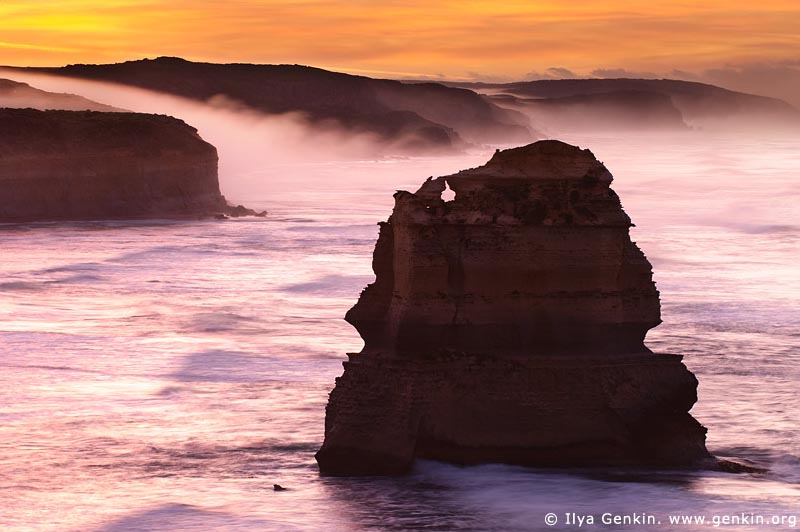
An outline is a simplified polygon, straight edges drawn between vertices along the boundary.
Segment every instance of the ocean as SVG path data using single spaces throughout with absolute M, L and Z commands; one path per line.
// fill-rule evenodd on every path
M 409 475 L 396 478 L 320 478 L 313 456 L 323 440 L 324 406 L 348 352 L 361 350 L 360 337 L 342 318 L 372 279 L 371 258 L 379 223 L 390 215 L 395 189 L 415 189 L 427 177 L 483 164 L 493 150 L 480 150 L 461 156 L 300 162 L 282 161 L 221 176 L 223 192 L 233 201 L 271 212 L 266 219 L 113 221 L 0 225 L 0 527 L 4 532 L 273 531 L 393 531 L 514 532 L 546 530 L 793 530 L 800 515 L 800 232 L 800 151 L 795 138 L 695 134 L 569 137 L 563 139 L 592 149 L 616 177 L 613 186 L 636 225 L 631 235 L 652 262 L 662 302 L 663 324 L 650 332 L 646 344 L 655 351 L 679 353 L 701 383 L 693 415 L 708 428 L 708 446 L 712 453 L 766 468 L 766 473 L 742 474 L 611 469 L 551 470 L 493 465 L 462 467 L 423 461 Z

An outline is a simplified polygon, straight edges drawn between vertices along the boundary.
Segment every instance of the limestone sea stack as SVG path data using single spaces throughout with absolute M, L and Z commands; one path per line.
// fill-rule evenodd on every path
M 327 405 L 324 442 L 316 457 L 323 475 L 394 474 L 408 471 L 417 457 L 463 464 L 494 462 L 547 467 L 598 466 L 693 468 L 713 461 L 705 447 L 705 429 L 688 413 L 696 399 L 697 380 L 676 354 L 655 354 L 643 344 L 647 331 L 660 323 L 659 293 L 653 281 L 651 264 L 629 237 L 631 222 L 611 187 L 612 175 L 589 151 L 553 140 L 497 152 L 485 166 L 426 181 L 416 193 L 397 191 L 392 216 L 382 224 L 372 263 L 377 280 L 366 288 L 346 317 L 366 342 L 361 354 L 350 354 Z M 455 200 L 443 202 L 441 195 L 448 185 L 455 193 Z
M 131 113 L 20 109 L 0 109 L 0 222 L 19 222 L 45 220 L 71 220 L 237 214 L 255 214 L 247 209 L 229 206 L 220 192 L 217 172 L 218 158 L 216 148 L 199 137 L 196 129 L 177 119 L 168 116 Z

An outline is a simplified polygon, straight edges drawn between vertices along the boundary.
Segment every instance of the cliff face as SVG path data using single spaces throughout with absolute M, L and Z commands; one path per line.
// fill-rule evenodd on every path
M 407 471 L 416 456 L 462 463 L 501 462 L 544 466 L 617 465 L 691 466 L 710 458 L 704 447 L 705 429 L 687 413 L 696 400 L 696 380 L 675 355 L 655 355 L 642 344 L 648 330 L 660 323 L 660 307 L 650 264 L 628 235 L 631 224 L 610 184 L 613 176 L 590 152 L 556 141 L 545 141 L 497 153 L 485 166 L 426 181 L 416 193 L 397 192 L 394 212 L 381 229 L 373 260 L 376 278 L 345 317 L 366 341 L 363 351 L 346 362 L 344 375 L 338 379 L 327 409 L 325 442 L 316 457 L 324 474 L 377 474 Z M 440 198 L 447 185 L 457 194 L 453 201 L 445 202 Z
M 165 116 L 123 113 L 56 111 L 38 111 L 31 109 L 0 109 L 0 185 L 4 191 L 0 198 L 0 221 L 114 218 L 208 214 L 229 210 L 220 192 L 217 175 L 217 154 L 215 148 L 200 138 L 195 129 L 176 119 Z

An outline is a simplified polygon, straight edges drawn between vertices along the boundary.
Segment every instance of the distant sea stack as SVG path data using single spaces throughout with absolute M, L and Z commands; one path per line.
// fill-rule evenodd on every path
M 705 447 L 705 429 L 688 413 L 696 399 L 697 380 L 676 355 L 652 353 L 643 343 L 647 331 L 660 323 L 659 294 L 653 282 L 651 265 L 629 236 L 630 220 L 610 186 L 612 176 L 590 151 L 556 141 L 542 141 L 524 147 L 497 152 L 485 166 L 426 181 L 416 193 L 399 191 L 391 218 L 382 225 L 372 261 L 377 280 L 366 288 L 346 318 L 360 333 L 366 345 L 360 354 L 351 354 L 331 394 L 326 413 L 325 440 L 316 457 L 323 475 L 396 474 L 408 471 L 416 457 L 462 464 L 493 462 L 548 467 L 594 466 L 697 467 L 713 461 Z M 447 203 L 440 197 L 448 185 L 457 194 Z
M 255 214 L 246 209 L 229 206 L 220 192 L 217 173 L 217 150 L 200 137 L 195 129 L 181 121 L 167 116 L 129 113 L 79 111 L 40 111 L 32 109 L 0 109 L 0 185 L 3 191 L 0 195 L 0 222 L 17 222 L 47 220 L 71 220 L 236 214 Z

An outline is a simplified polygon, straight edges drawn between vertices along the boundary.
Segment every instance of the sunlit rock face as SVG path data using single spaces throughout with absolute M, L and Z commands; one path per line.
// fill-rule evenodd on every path
M 156 115 L 78 111 L 39 111 L 31 109 L 0 109 L 0 182 L 3 192 L 0 196 L 0 221 L 16 221 L 196 215 L 227 211 L 228 207 L 219 190 L 216 149 L 201 138 L 195 129 L 174 118 Z
M 612 175 L 590 152 L 556 141 L 545 141 L 497 153 L 482 167 L 426 181 L 416 193 L 398 192 L 392 217 L 382 225 L 373 260 L 376 282 L 368 286 L 346 317 L 366 341 L 363 351 L 346 362 L 344 375 L 338 379 L 327 409 L 325 442 L 316 456 L 323 474 L 384 474 L 408 471 L 416 456 L 460 463 L 498 462 L 539 466 L 619 465 L 693 467 L 711 459 L 704 446 L 705 429 L 687 413 L 696 400 L 697 381 L 676 355 L 653 354 L 643 343 L 647 331 L 660 323 L 659 295 L 652 280 L 652 266 L 628 235 L 631 222 L 610 186 Z M 448 185 L 457 196 L 447 203 L 440 197 Z

